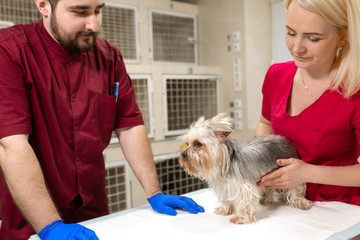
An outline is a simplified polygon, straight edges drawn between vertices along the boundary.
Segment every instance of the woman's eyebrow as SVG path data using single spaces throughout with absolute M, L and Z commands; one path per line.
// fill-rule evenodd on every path
M 323 36 L 325 35 L 317 32 L 307 32 L 303 34 L 306 35 L 312 35 Z M 286 26 L 287 29 L 291 31 L 296 32 L 296 31 L 291 28 L 292 27 Z

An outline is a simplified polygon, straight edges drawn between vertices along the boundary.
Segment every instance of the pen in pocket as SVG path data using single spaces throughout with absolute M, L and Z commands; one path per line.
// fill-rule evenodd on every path
M 114 82 L 113 84 L 112 95 L 116 97 L 116 103 L 118 100 L 118 94 L 119 82 Z

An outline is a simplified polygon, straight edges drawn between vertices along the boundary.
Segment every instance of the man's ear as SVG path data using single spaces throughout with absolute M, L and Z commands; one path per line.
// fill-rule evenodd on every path
M 37 7 L 42 16 L 45 18 L 49 17 L 51 12 L 51 6 L 48 0 L 34 0 Z

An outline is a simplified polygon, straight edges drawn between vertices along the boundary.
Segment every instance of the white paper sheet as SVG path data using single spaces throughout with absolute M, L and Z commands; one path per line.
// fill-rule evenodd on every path
M 237 225 L 229 222 L 230 216 L 219 216 L 214 214 L 214 209 L 217 205 L 217 200 L 211 190 L 206 190 L 190 195 L 194 200 L 205 208 L 206 212 L 194 215 L 183 211 L 179 211 L 177 216 L 167 216 L 162 214 L 154 213 L 150 206 L 141 208 L 113 218 L 108 218 L 98 222 L 94 221 L 85 222 L 84 225 L 94 230 L 101 240 L 113 240 L 133 238 L 135 237 L 149 239 L 150 236 L 157 236 L 155 239 L 232 239 L 236 236 L 240 239 L 274 239 L 278 240 L 285 239 L 313 240 L 325 239 L 333 234 L 344 230 L 355 224 L 360 222 L 360 207 L 338 202 L 316 202 L 314 206 L 309 210 L 304 210 L 294 209 L 286 205 L 282 202 L 277 202 L 271 205 L 262 207 L 258 215 L 258 221 L 251 224 Z
M 257 222 L 250 224 L 237 225 L 229 222 L 230 216 L 221 216 L 214 214 L 214 210 L 217 205 L 217 199 L 211 190 L 206 189 L 187 195 L 205 208 L 205 213 L 192 214 L 178 209 L 178 216 L 169 216 L 157 213 L 152 210 L 150 206 L 146 206 L 129 210 L 84 222 L 81 224 L 95 231 L 100 240 L 139 239 L 175 240 L 179 239 L 190 239 L 205 240 L 214 239 L 218 240 L 227 239 L 240 239 L 313 240 L 326 239 L 338 232 L 341 232 L 352 227 L 354 232 L 354 225 L 360 224 L 360 207 L 338 202 L 315 202 L 313 207 L 309 210 L 304 210 L 294 209 L 284 204 L 284 202 L 276 202 L 267 206 L 262 206 L 258 214 Z M 338 234 L 335 239 L 349 239 L 345 234 Z

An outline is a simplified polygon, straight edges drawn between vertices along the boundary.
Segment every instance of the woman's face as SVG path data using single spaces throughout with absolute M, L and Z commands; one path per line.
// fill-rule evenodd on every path
M 300 68 L 311 70 L 323 69 L 325 68 L 330 69 L 335 59 L 338 46 L 342 44 L 341 40 L 342 40 L 336 27 L 328 23 L 321 17 L 311 12 L 306 10 L 302 7 L 294 0 L 290 5 L 287 12 L 286 23 L 286 28 L 287 32 L 286 37 L 286 43 L 289 50 L 294 59 L 296 65 Z

